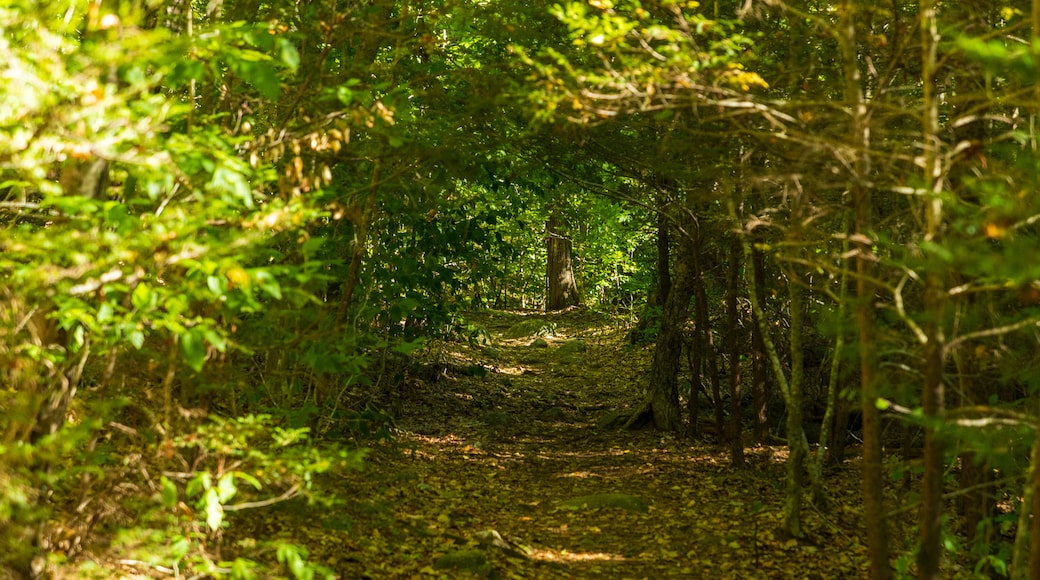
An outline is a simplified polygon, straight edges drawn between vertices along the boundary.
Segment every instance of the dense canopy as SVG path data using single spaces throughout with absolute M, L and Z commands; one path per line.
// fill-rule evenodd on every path
M 770 0 L 344 1 L 10 0 L 0 13 L 0 577 L 478 577 L 717 576 L 809 577 L 795 557 L 828 562 L 827 575 L 1040 578 L 1040 357 L 1040 195 L 1040 3 Z M 555 504 L 522 493 L 567 488 Z M 608 487 L 584 488 L 554 478 L 590 478 Z M 518 525 L 539 520 L 547 545 Z M 304 531 L 319 518 L 332 540 Z M 755 490 L 775 467 L 772 492 Z

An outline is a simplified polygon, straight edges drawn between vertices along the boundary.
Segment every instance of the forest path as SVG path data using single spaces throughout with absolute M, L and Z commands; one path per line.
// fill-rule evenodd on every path
M 722 450 L 651 431 L 626 432 L 599 428 L 596 423 L 611 412 L 640 402 L 650 358 L 650 349 L 632 347 L 624 341 L 625 330 L 600 315 L 578 309 L 560 314 L 487 313 L 471 316 L 473 342 L 430 344 L 420 356 L 435 381 L 413 382 L 401 394 L 399 432 L 392 445 L 376 445 L 362 473 L 341 473 L 326 482 L 343 501 L 339 507 L 318 509 L 288 506 L 275 512 L 266 527 L 270 534 L 282 532 L 309 547 L 311 559 L 336 571 L 343 578 L 658 578 L 823 579 L 864 577 L 865 555 L 859 525 L 857 478 L 851 477 L 846 489 L 832 490 L 837 510 L 825 519 L 807 507 L 806 526 L 815 541 L 799 543 L 779 536 L 784 499 L 782 458 L 778 449 L 750 449 L 747 469 L 733 470 Z

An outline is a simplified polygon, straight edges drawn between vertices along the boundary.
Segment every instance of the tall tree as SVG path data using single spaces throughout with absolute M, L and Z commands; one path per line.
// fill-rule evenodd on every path
M 743 419 L 741 406 L 742 386 L 742 347 L 740 317 L 738 302 L 742 250 L 739 230 L 729 233 L 729 242 L 726 303 L 727 317 L 727 334 L 729 365 L 730 393 L 730 419 L 727 437 L 729 446 L 731 464 L 736 467 L 742 467 L 745 462 L 742 437 L 743 433 Z M 734 187 L 733 196 L 740 196 L 739 185 Z
M 923 408 L 925 424 L 924 470 L 922 487 L 920 547 L 917 560 L 919 577 L 925 579 L 939 578 L 942 552 L 942 491 L 944 471 L 944 444 L 937 431 L 944 405 L 944 378 L 945 354 L 943 324 L 946 297 L 942 272 L 930 267 L 925 276 L 924 299 L 924 363 Z M 921 130 L 923 147 L 923 199 L 924 243 L 938 245 L 942 243 L 943 213 L 942 195 L 944 176 L 940 149 L 939 103 L 937 69 L 939 37 L 936 1 L 932 0 L 920 0 L 919 11 L 922 54 L 922 78 L 923 82 Z
M 876 290 L 874 285 L 876 257 L 873 252 L 873 204 L 870 187 L 871 165 L 871 128 L 869 124 L 869 111 L 859 66 L 859 32 L 865 8 L 853 0 L 842 2 L 838 34 L 842 60 L 843 95 L 846 106 L 851 112 L 849 138 L 853 155 L 851 189 L 853 209 L 853 231 L 852 240 L 855 250 L 851 255 L 856 279 L 854 309 L 858 338 L 859 368 L 863 425 L 863 492 L 870 561 L 870 575 L 873 580 L 886 580 L 892 576 L 888 542 L 889 535 L 885 518 L 883 460 L 881 418 L 878 406 L 880 395 L 875 339 L 875 309 Z

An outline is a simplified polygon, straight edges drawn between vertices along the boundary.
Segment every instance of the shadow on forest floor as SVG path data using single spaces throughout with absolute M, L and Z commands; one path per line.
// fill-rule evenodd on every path
M 624 342 L 625 329 L 587 310 L 577 309 L 559 314 L 487 312 L 470 316 L 479 339 L 468 343 L 432 343 L 420 355 L 428 364 L 483 366 L 484 376 L 438 375 L 436 382 L 414 382 L 400 397 L 399 432 L 392 443 L 375 446 L 363 471 L 328 476 L 320 482 L 344 501 L 338 509 L 311 508 L 292 502 L 234 522 L 241 534 L 272 538 L 281 534 L 308 548 L 312 560 L 336 570 L 342 578 L 658 578 L 823 579 L 864 577 L 867 564 L 860 504 L 858 471 L 852 463 L 829 477 L 833 511 L 822 515 L 807 504 L 803 521 L 811 541 L 787 540 L 780 532 L 784 501 L 784 448 L 749 448 L 747 469 L 731 470 L 724 449 L 652 431 L 625 432 L 598 428 L 596 423 L 609 412 L 634 406 L 641 398 L 651 352 Z

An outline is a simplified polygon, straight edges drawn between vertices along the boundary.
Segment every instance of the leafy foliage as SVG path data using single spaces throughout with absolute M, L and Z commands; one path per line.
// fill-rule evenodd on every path
M 879 400 L 864 394 L 863 409 L 882 408 L 912 455 L 918 432 L 925 432 L 930 486 L 954 467 L 965 500 L 942 536 L 930 527 L 918 553 L 935 554 L 941 543 L 984 573 L 1021 575 L 1025 560 L 1027 450 L 1037 411 L 1026 405 L 1037 389 L 1035 328 L 1040 320 L 1036 248 L 1035 51 L 1022 39 L 1023 11 L 1012 6 L 901 4 L 598 0 L 557 2 L 299 3 L 242 0 L 121 2 L 12 0 L 0 8 L 0 529 L 0 574 L 36 575 L 104 545 L 154 571 L 213 576 L 328 576 L 338 571 L 309 561 L 310 547 L 296 537 L 259 541 L 235 530 L 239 508 L 328 499 L 314 490 L 315 481 L 358 466 L 365 453 L 328 444 L 392 443 L 413 398 L 459 374 L 493 381 L 515 362 L 522 378 L 543 360 L 504 361 L 493 331 L 473 323 L 484 307 L 537 309 L 544 301 L 548 236 L 567 237 L 584 303 L 606 313 L 642 312 L 649 334 L 677 358 L 686 344 L 689 376 L 665 398 L 695 428 L 702 385 L 714 405 L 717 436 L 741 450 L 742 385 L 753 374 L 757 422 L 793 416 L 788 442 L 793 463 L 810 447 L 797 431 L 799 412 L 826 434 L 837 405 L 855 395 L 858 374 L 880 373 Z M 660 324 L 670 285 L 692 295 L 667 312 L 696 311 L 694 329 Z M 487 544 L 512 555 L 529 553 L 495 531 L 461 543 L 462 557 Z M 512 326 L 548 351 L 564 327 L 537 322 Z M 800 513 L 797 465 L 791 464 L 788 515 Z M 783 397 L 764 391 L 766 353 Z M 911 483 L 917 476 L 909 464 L 889 459 L 892 471 Z M 498 410 L 487 426 L 510 427 L 513 415 Z M 823 508 L 822 451 L 818 455 L 816 500 Z M 718 387 L 726 373 L 735 380 L 727 402 Z M 875 560 L 875 574 L 888 577 L 888 553 Z M 919 572 L 935 575 L 939 560 L 923 558 Z M 584 354 L 559 352 L 571 370 Z M 757 521 L 762 506 L 732 516 Z M 861 305 L 857 336 L 846 322 Z M 741 256 L 762 258 L 758 273 Z M 907 556 L 895 571 L 914 571 Z

